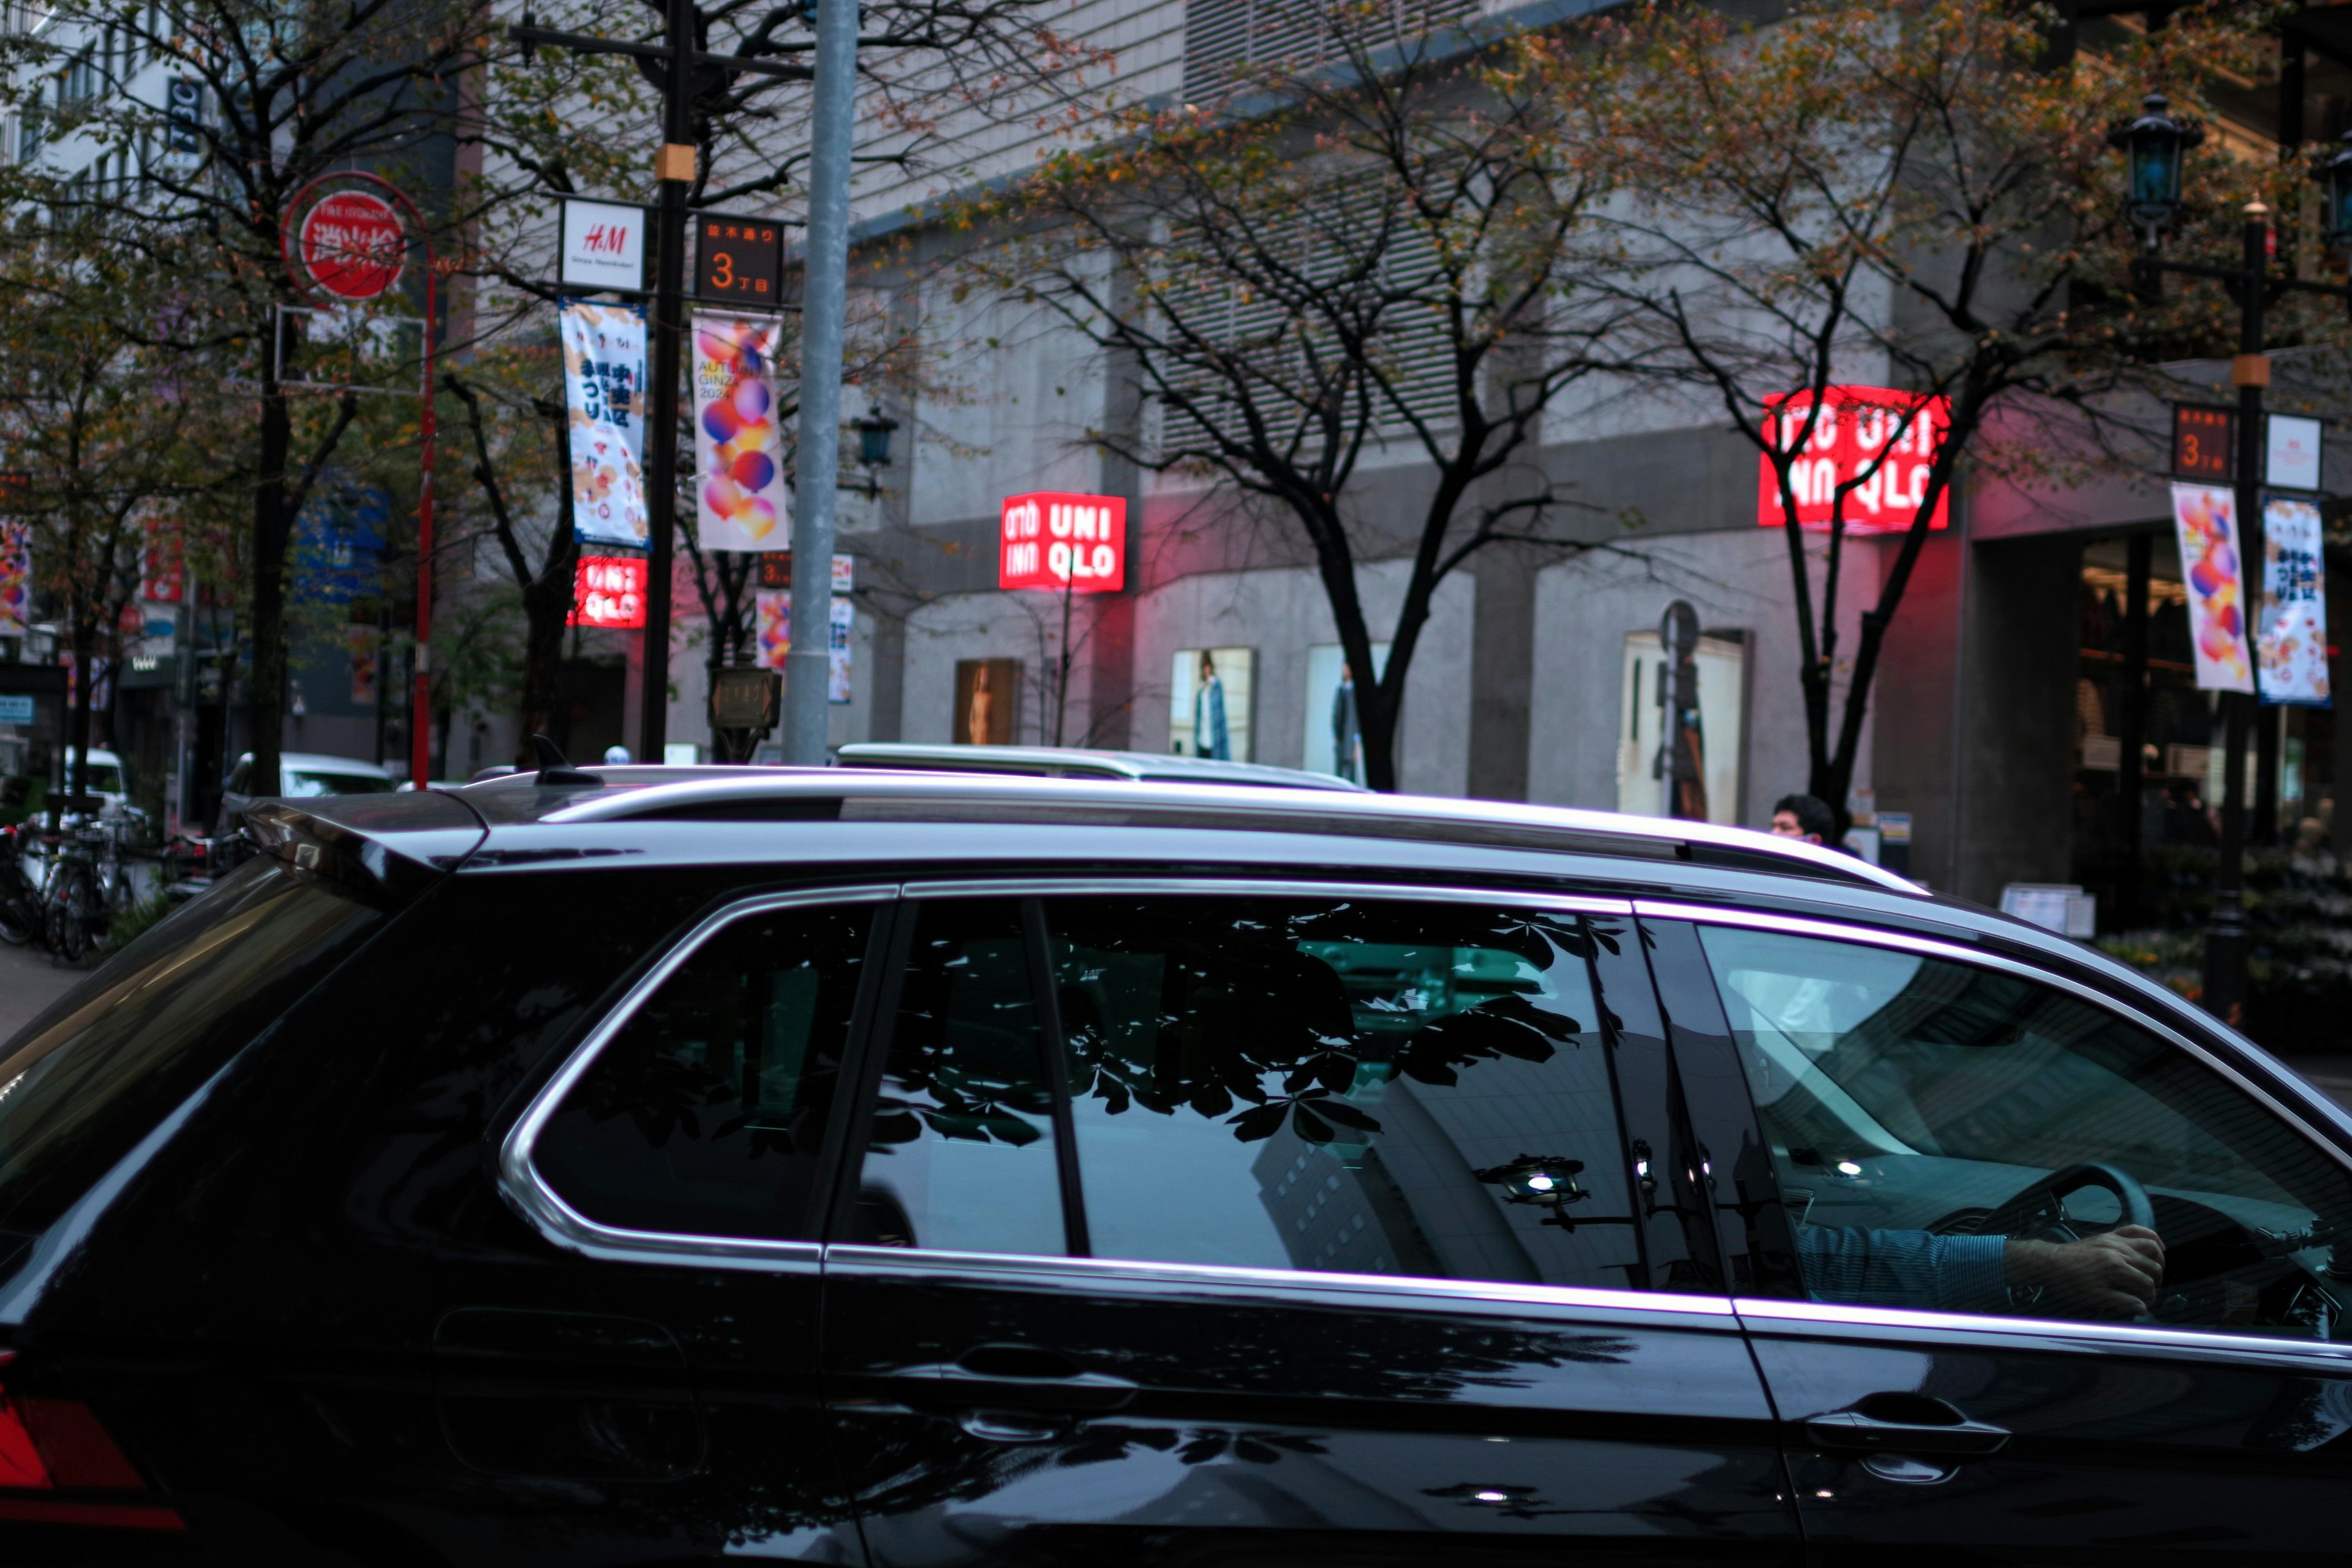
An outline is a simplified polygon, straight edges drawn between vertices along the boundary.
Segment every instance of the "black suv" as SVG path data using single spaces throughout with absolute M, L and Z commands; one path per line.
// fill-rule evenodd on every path
M 1248 1564 L 2343 1562 L 2352 1475 L 2352 1122 L 2226 1028 L 2092 952 L 1819 849 L 1697 825 L 1460 802 L 1272 790 L 871 773 L 623 768 L 520 775 L 458 790 L 261 807 L 262 856 L 123 952 L 0 1051 L 0 1543 L 6 1563 L 184 1556 L 227 1563 L 670 1564 L 732 1558 L 869 1564 Z

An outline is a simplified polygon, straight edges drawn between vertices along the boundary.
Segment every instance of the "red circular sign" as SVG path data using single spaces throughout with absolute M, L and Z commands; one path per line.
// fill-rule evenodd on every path
M 371 194 L 347 191 L 330 195 L 312 207 L 303 221 L 299 236 L 301 258 L 314 282 L 328 293 L 351 300 L 372 300 L 395 285 L 404 271 L 406 242 L 400 218 L 389 203 Z

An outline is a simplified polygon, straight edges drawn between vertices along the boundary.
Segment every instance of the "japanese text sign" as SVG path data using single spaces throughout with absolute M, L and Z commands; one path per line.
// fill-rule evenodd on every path
M 2323 524 L 2319 506 L 2306 499 L 2272 495 L 2264 502 L 2264 575 L 2257 621 L 2257 647 L 2260 693 L 2265 703 L 2328 705 L 2330 701 L 2324 589 Z
M 561 310 L 573 523 L 578 537 L 588 542 L 644 548 L 649 533 L 643 460 L 644 421 L 641 416 L 646 376 L 646 321 L 642 310 L 566 300 Z
M 740 301 L 754 305 L 773 305 L 778 298 L 781 269 L 781 226 L 773 220 L 734 217 L 718 214 L 701 214 L 697 218 L 699 264 L 697 292 L 703 300 Z
M 1926 498 L 1929 473 L 1949 427 L 1949 401 L 1871 386 L 1829 387 L 1820 416 L 1805 429 L 1814 399 L 1810 391 L 1791 394 L 1768 401 L 1762 432 L 1780 452 L 1805 443 L 1789 462 L 1789 479 L 1801 527 L 1824 530 L 1840 515 L 1847 531 L 1858 534 L 1901 532 L 1911 527 Z M 1759 458 L 1759 523 L 1774 528 L 1785 522 L 1779 470 L 1770 452 Z M 1948 489 L 1938 495 L 1927 526 L 1939 530 L 1948 526 Z
M 2226 481 L 2234 475 L 2235 415 L 2231 409 L 2203 405 L 2174 404 L 2173 408 L 2172 474 L 2182 480 Z
M 1054 492 L 1039 492 L 1006 499 L 1002 505 L 998 583 L 1004 589 L 1039 588 L 1081 592 L 1113 592 L 1124 587 L 1126 549 L 1126 501 L 1121 498 Z
M 576 567 L 574 605 L 567 624 L 607 628 L 641 628 L 646 621 L 647 563 L 642 558 L 630 557 L 582 556 Z

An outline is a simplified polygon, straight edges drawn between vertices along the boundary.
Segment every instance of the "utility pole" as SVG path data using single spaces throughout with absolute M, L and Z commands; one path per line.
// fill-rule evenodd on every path
M 647 455 L 648 566 L 638 762 L 660 763 L 666 742 L 676 513 L 678 485 L 679 386 L 685 329 L 685 255 L 688 195 L 696 178 L 695 78 L 698 67 L 716 68 L 726 79 L 745 72 L 787 80 L 810 80 L 811 68 L 772 59 L 709 53 L 696 40 L 701 19 L 694 0 L 665 0 L 666 33 L 663 45 L 605 38 L 538 27 L 529 11 L 509 34 L 523 47 L 527 61 L 542 43 L 583 54 L 623 54 L 660 68 L 664 139 L 655 168 L 658 187 L 654 235 L 656 282 L 649 326 L 648 447 Z M 839 324 L 837 307 L 834 315 L 834 395 L 837 405 Z M 848 47 L 855 67 L 855 0 L 850 0 L 852 14 Z M 826 47 L 820 19 L 819 55 Z M 831 511 L 824 520 L 829 542 Z
M 816 0 L 816 52 L 809 216 L 804 262 L 800 430 L 797 447 L 797 498 L 793 527 L 794 566 L 793 637 L 786 658 L 782 738 L 782 759 L 791 765 L 822 766 L 826 761 L 831 630 L 830 591 L 836 505 L 849 202 L 859 11 L 857 0 Z

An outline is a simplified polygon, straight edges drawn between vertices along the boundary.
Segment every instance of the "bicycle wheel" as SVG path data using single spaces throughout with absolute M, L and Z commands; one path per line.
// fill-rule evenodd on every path
M 76 865 L 59 868 L 59 880 L 49 906 L 52 955 L 69 963 L 80 963 L 89 951 L 91 938 L 85 912 L 95 904 L 96 896 L 87 867 Z
M 24 892 L 0 895 L 0 942 L 12 946 L 25 946 L 39 935 L 41 928 L 40 910 L 37 901 Z

